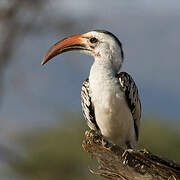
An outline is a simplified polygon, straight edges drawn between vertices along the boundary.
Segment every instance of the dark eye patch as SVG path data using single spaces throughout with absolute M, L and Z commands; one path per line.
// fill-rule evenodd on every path
M 90 37 L 90 42 L 93 43 L 97 43 L 98 41 L 98 39 L 94 37 L 92 37 L 91 39 Z

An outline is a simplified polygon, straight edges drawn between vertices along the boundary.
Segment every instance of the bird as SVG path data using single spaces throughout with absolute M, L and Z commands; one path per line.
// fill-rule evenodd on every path
M 88 123 L 89 128 L 102 134 L 103 137 L 108 141 L 114 144 L 122 147 L 126 149 L 136 149 L 139 137 L 139 133 L 141 114 L 141 104 L 138 92 L 138 89 L 132 77 L 126 72 L 120 72 L 124 59 L 124 54 L 122 44 L 118 38 L 111 32 L 104 30 L 92 30 L 83 34 L 79 34 L 71 36 L 59 41 L 53 45 L 44 57 L 41 65 L 43 65 L 51 59 L 59 54 L 70 51 L 79 51 L 93 57 L 94 59 L 93 63 L 90 69 L 89 77 L 83 82 L 81 92 L 81 102 L 83 114 Z

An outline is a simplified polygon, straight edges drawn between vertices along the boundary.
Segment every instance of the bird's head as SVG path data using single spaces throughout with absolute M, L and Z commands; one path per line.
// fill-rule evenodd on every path
M 116 70 L 118 72 L 123 61 L 124 56 L 122 47 L 121 43 L 116 36 L 111 33 L 107 31 L 101 30 L 94 30 L 84 34 L 80 34 L 68 37 L 56 43 L 56 44 L 52 46 L 44 58 L 41 64 L 42 65 L 43 65 L 48 61 L 57 55 L 68 51 L 77 51 L 77 50 L 90 55 L 94 57 L 96 62 L 97 61 L 98 61 L 103 64 L 104 63 L 111 63 Z

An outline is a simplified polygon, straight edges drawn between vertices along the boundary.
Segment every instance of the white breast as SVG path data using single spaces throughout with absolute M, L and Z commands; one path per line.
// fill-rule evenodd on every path
M 116 144 L 125 146 L 126 142 L 130 143 L 134 149 L 136 145 L 135 138 L 134 125 L 132 115 L 126 101 L 125 97 L 124 92 L 121 91 L 119 81 L 114 75 L 112 71 L 106 70 L 102 68 L 98 70 L 98 71 L 92 68 L 91 71 L 89 79 L 90 85 L 91 94 L 93 105 L 94 103 L 95 111 L 96 121 L 101 131 L 102 135 L 108 139 L 109 140 Z M 100 72 L 102 71 L 107 71 L 105 72 Z

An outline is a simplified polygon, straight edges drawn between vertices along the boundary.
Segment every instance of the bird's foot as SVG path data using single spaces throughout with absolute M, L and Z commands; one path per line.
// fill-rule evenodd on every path
M 92 130 L 92 129 L 90 131 L 86 131 L 85 134 L 85 136 L 89 139 L 90 139 L 95 143 L 100 145 L 103 137 L 102 136 L 100 132 L 98 131 Z
M 87 131 L 86 130 L 85 135 L 88 139 L 90 139 L 95 143 L 103 146 L 104 148 L 109 149 L 110 149 L 110 148 L 112 145 L 109 141 L 104 138 L 100 132 L 101 131 L 89 130 L 91 131 Z
M 93 137 L 95 133 L 95 131 L 93 130 L 89 130 L 91 131 L 86 130 L 85 132 L 85 136 L 88 138 Z
M 112 144 L 107 140 L 103 137 L 102 138 L 102 146 L 107 149 L 110 149 L 112 146 Z
M 132 153 L 134 150 L 132 149 L 128 149 L 124 150 L 124 151 L 122 155 L 122 161 L 125 166 L 128 162 L 128 155 Z

